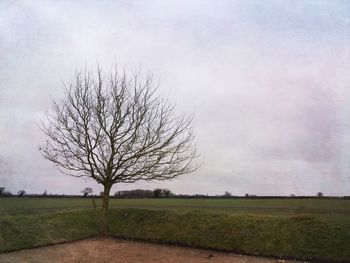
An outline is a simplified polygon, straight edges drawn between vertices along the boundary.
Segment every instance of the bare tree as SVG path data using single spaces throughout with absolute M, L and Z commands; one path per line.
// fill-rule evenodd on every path
M 65 98 L 59 101 L 53 101 L 52 111 L 47 115 L 47 119 L 43 121 L 42 130 L 47 136 L 46 144 L 40 148 L 44 157 L 55 164 L 62 171 L 69 175 L 77 177 L 88 177 L 93 179 L 104 186 L 102 212 L 102 218 L 105 226 L 107 226 L 107 220 L 110 189 L 115 183 L 131 183 L 141 180 L 164 180 L 171 179 L 177 176 L 195 171 L 198 167 L 193 161 L 196 155 L 193 131 L 191 125 L 194 116 L 176 116 L 174 106 L 167 100 L 158 95 L 157 88 L 153 83 L 151 77 L 142 78 L 139 73 L 132 73 L 120 72 L 115 68 L 111 74 L 106 77 L 98 67 L 96 74 L 87 71 L 76 73 L 74 80 L 66 89 Z
M 172 194 L 172 192 L 168 189 L 163 189 L 164 196 L 166 197 L 170 197 Z

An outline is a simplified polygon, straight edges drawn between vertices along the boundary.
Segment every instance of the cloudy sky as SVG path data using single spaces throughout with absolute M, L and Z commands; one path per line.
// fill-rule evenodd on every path
M 20 189 L 41 194 L 45 189 L 52 193 L 78 194 L 82 188 L 90 186 L 97 192 L 102 189 L 96 183 L 62 175 L 39 154 L 38 145 L 45 140 L 37 125 L 44 112 L 50 109 L 51 99 L 62 96 L 62 83 L 71 81 L 75 69 L 95 66 L 97 60 L 106 72 L 114 62 L 126 67 L 140 67 L 144 73 L 152 72 L 162 91 L 175 103 L 179 113 L 196 113 L 195 125 L 202 168 L 194 174 L 182 176 L 170 182 L 115 185 L 112 192 L 124 189 L 166 187 L 177 193 L 222 194 L 225 190 L 238 195 L 248 193 L 262 195 L 311 195 L 320 191 L 328 195 L 350 195 L 350 1 L 162 1 L 0 1 L 0 184 L 15 192 Z

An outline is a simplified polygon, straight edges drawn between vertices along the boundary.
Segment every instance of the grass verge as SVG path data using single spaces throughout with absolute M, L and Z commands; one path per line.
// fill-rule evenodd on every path
M 161 211 L 137 209 L 112 209 L 110 213 L 109 224 L 110 235 L 130 239 L 139 239 L 157 242 L 238 252 L 253 255 L 261 255 L 285 258 L 293 258 L 318 261 L 343 262 L 350 262 L 350 221 L 343 217 L 299 216 L 277 216 L 255 215 L 216 214 L 197 211 L 185 213 L 179 213 L 172 211 Z M 80 239 L 98 234 L 95 212 L 91 211 L 75 211 L 63 213 L 0 217 L 0 252 L 15 250 Z
M 294 258 L 298 259 L 337 262 L 347 262 L 350 258 L 350 221 L 343 218 L 337 218 L 306 216 L 277 216 L 255 215 L 214 214 L 198 211 L 181 214 L 170 211 L 123 210 L 115 210 L 111 212 L 110 229 L 111 234 L 119 237 L 140 239 L 214 249 L 238 252 L 246 254 L 271 256 L 283 258 Z
M 0 217 L 0 253 L 22 249 L 37 247 L 70 241 L 94 236 L 98 234 L 98 228 L 96 224 L 96 215 L 91 211 L 77 211 L 73 212 L 55 213 L 46 214 L 26 215 L 6 216 Z

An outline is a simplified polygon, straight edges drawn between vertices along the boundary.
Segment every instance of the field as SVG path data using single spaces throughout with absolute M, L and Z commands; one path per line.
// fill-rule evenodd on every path
M 293 258 L 307 260 L 335 262 L 350 262 L 350 200 L 341 199 L 313 198 L 308 199 L 112 199 L 109 223 L 110 236 L 129 239 L 144 240 L 237 252 L 246 254 L 272 256 L 280 258 Z M 99 231 L 98 222 L 98 214 L 93 210 L 92 199 L 74 198 L 0 198 L 0 253 L 3 252 L 69 241 L 98 235 Z M 97 199 L 96 204 L 99 208 L 101 200 Z
M 135 208 L 165 210 L 171 210 L 179 212 L 184 212 L 196 210 L 208 212 L 221 213 L 248 214 L 287 215 L 297 215 L 304 214 L 336 216 L 350 216 L 350 199 L 344 199 L 313 198 L 297 199 L 276 199 L 273 198 L 269 199 L 110 199 L 110 208 Z M 32 214 L 87 209 L 93 209 L 92 199 L 88 198 L 41 198 L 25 197 L 23 198 L 0 198 L 0 215 Z M 101 206 L 101 199 L 96 199 L 96 207 Z

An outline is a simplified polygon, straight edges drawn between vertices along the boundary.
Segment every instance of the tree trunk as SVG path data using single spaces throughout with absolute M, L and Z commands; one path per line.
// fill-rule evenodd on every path
M 111 186 L 110 184 L 105 184 L 104 187 L 103 197 L 102 206 L 101 230 L 102 234 L 108 234 L 108 216 L 109 198 Z

